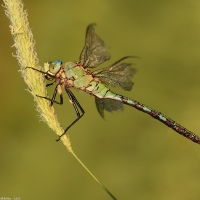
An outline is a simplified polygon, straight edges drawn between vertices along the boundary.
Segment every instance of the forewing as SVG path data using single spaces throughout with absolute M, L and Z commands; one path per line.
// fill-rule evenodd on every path
M 106 51 L 106 47 L 104 43 L 94 31 L 94 24 L 92 24 L 87 27 L 85 45 L 80 55 L 80 64 L 87 68 L 92 68 L 96 67 L 102 63 L 110 59 L 110 54 Z
M 120 102 L 110 99 L 103 99 L 95 98 L 95 101 L 97 109 L 102 118 L 104 118 L 104 110 L 109 111 L 107 112 L 123 111 L 123 104 Z
M 132 81 L 133 76 L 136 72 L 136 69 L 132 68 L 132 64 L 130 63 L 121 63 L 121 61 L 130 57 L 124 57 L 113 64 L 109 67 L 94 71 L 93 74 L 93 75 L 101 80 L 105 83 L 110 85 L 113 87 L 118 87 L 123 89 L 127 91 L 129 91 L 131 90 L 134 83 Z

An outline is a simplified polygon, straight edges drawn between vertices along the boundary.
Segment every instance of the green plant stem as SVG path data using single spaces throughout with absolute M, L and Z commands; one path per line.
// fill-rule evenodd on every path
M 91 172 L 84 164 L 83 162 L 82 164 L 82 162 L 76 155 L 73 151 L 73 149 L 71 152 L 72 154 L 75 158 L 82 166 L 95 180 L 109 195 L 113 200 L 117 200 L 107 188 L 94 176 Z
M 6 15 L 10 21 L 10 28 L 12 36 L 14 41 L 14 45 L 13 45 L 16 49 L 16 55 L 14 55 L 18 61 L 20 67 L 20 71 L 23 78 L 25 82 L 28 86 L 28 90 L 33 96 L 36 103 L 36 108 L 38 112 L 40 117 L 59 137 L 64 131 L 61 127 L 59 123 L 56 115 L 55 115 L 53 107 L 49 107 L 49 102 L 42 98 L 37 98 L 35 94 L 40 94 L 43 96 L 47 96 L 46 86 L 43 74 L 39 73 L 34 70 L 24 69 L 27 67 L 32 67 L 42 71 L 42 68 L 38 64 L 39 62 L 35 48 L 35 43 L 32 32 L 30 28 L 27 16 L 27 11 L 24 10 L 24 3 L 20 0 L 3 0 L 5 5 L 4 6 Z M 116 199 L 106 188 L 103 184 L 96 179 L 96 178 L 87 168 L 76 155 L 72 150 L 71 143 L 69 138 L 66 134 L 60 139 L 67 148 L 69 152 L 71 152 L 74 157 L 84 168 L 110 196 L 112 199 Z

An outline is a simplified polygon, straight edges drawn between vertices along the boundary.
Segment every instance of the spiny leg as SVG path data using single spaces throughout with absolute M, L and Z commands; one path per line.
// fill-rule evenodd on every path
M 54 100 L 53 103 L 60 104 L 58 105 L 63 105 L 63 98 L 61 93 L 60 98 L 60 102 L 58 102 Z M 36 94 L 37 97 L 41 98 L 51 101 L 53 100 L 50 98 L 37 95 Z
M 71 91 L 67 88 L 65 88 L 68 95 L 72 103 L 76 113 L 77 117 L 65 130 L 63 134 L 59 136 L 59 138 L 55 141 L 59 141 L 62 136 L 67 132 L 69 128 L 73 125 L 83 116 L 85 112 L 75 97 Z M 79 108 L 81 112 L 81 113 L 80 115 Z
M 25 69 L 31 69 L 46 75 L 48 73 L 43 71 L 42 71 L 32 67 L 25 67 Z
M 46 76 L 48 72 L 44 72 L 35 68 L 31 67 L 26 67 L 25 69 L 29 68 L 30 69 L 34 70 L 43 74 L 45 74 L 45 76 Z M 57 103 L 59 102 L 55 101 L 55 98 L 52 104 L 52 100 L 46 97 L 41 97 L 43 96 L 35 95 L 38 97 L 46 99 L 51 101 L 51 106 L 52 106 L 54 102 L 58 104 L 63 104 L 61 103 Z M 56 80 L 51 83 L 47 84 L 46 83 L 46 87 L 52 86 L 56 81 Z M 60 102 L 62 102 L 64 101 L 60 99 Z M 57 90 L 58 87 L 58 86 L 57 84 L 56 89 Z M 55 90 L 54 93 L 56 96 L 55 92 Z M 58 92 L 56 90 L 56 93 Z M 60 98 L 64 99 L 61 97 L 60 97 Z M 50 76 L 49 74 L 48 76 Z
M 58 91 L 59 88 L 60 90 L 60 85 L 58 84 L 55 88 L 52 98 L 50 102 L 50 106 L 52 106 L 55 101 L 56 96 Z M 60 93 L 60 104 L 63 104 L 63 101 L 62 92 L 58 92 Z
M 41 73 L 42 74 L 44 74 L 46 79 L 50 80 L 49 76 L 50 78 L 51 76 L 53 80 L 55 77 L 55 75 L 49 74 L 47 70 L 47 72 L 44 72 L 40 70 L 33 67 L 26 67 L 23 69 L 31 69 Z M 56 82 L 54 81 L 53 83 L 47 84 L 46 87 L 47 87 L 53 84 L 54 83 Z
M 54 102 L 55 103 L 61 105 L 63 104 L 63 97 L 61 91 L 61 90 L 58 89 L 60 87 L 59 83 L 55 88 L 52 98 L 45 97 L 37 95 L 36 96 L 40 98 L 43 98 L 50 101 L 50 106 L 52 106 Z M 59 90 L 60 98 L 60 102 L 55 101 L 55 100 L 57 93 L 58 90 Z M 53 84 L 54 82 L 50 84 L 48 84 L 49 86 Z
M 48 84 L 46 84 L 46 87 L 52 86 L 56 81 L 53 82 Z

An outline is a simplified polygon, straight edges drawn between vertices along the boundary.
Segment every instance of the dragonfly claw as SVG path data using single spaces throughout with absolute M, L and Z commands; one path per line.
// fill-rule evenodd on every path
M 59 138 L 54 141 L 58 142 L 60 139 L 60 135 Z

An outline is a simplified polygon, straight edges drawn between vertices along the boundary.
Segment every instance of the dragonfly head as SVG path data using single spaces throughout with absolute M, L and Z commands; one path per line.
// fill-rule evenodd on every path
M 45 78 L 49 80 L 53 80 L 55 76 L 59 71 L 62 65 L 62 61 L 60 60 L 56 60 L 52 62 L 48 62 L 44 63 L 44 70 L 47 74 L 46 73 Z

